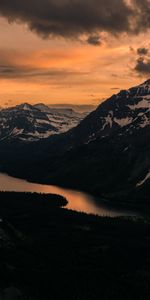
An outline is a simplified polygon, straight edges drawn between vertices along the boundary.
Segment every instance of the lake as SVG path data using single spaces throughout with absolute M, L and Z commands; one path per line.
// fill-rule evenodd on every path
M 64 196 L 68 201 L 68 203 L 67 208 L 73 210 L 80 212 L 83 212 L 91 214 L 96 214 L 100 216 L 108 216 L 112 217 L 121 216 L 139 216 L 139 214 L 135 212 L 123 209 L 113 208 L 108 205 L 106 205 L 101 201 L 95 198 L 94 197 L 83 192 L 67 189 L 58 187 L 58 186 L 47 185 L 41 184 L 31 183 L 25 180 L 19 179 L 0 173 L 0 191 L 4 191 L 27 192 L 32 192 L 43 193 L 48 194 L 46 193 L 58 194 Z

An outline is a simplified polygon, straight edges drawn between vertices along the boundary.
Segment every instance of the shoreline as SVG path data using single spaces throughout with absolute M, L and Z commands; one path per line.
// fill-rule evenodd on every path
M 150 206 L 143 202 L 144 203 L 135 202 L 135 199 L 133 199 L 133 203 L 131 200 L 130 202 L 125 200 L 126 199 L 121 200 L 118 197 L 117 201 L 114 197 L 109 197 L 95 193 L 89 193 L 91 192 L 87 189 L 80 190 L 82 189 L 77 189 L 77 187 L 72 185 L 68 186 L 68 185 L 61 183 L 56 184 L 58 183 L 49 182 L 45 180 L 39 180 L 34 178 L 24 176 L 17 174 L 16 175 L 11 172 L 7 171 L 3 172 L 4 171 L 0 170 L 0 173 L 14 178 L 15 179 L 23 180 L 30 184 L 36 184 L 48 186 L 51 185 L 56 187 L 63 188 L 66 190 L 71 191 L 80 192 L 90 196 L 93 197 L 93 201 L 98 205 L 102 204 L 103 205 L 110 209 L 117 209 L 118 211 L 122 209 L 127 210 L 131 210 L 133 213 L 140 214 L 142 213 L 144 217 L 150 215 Z M 102 198 L 99 201 L 98 198 Z

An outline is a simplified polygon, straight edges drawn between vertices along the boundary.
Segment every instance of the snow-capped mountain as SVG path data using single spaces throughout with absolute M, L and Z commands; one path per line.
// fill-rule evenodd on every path
M 117 95 L 113 96 L 107 103 L 108 107 L 106 107 L 107 111 L 105 110 L 102 115 L 100 119 L 102 123 L 101 131 L 109 135 L 112 131 L 117 130 L 121 128 L 125 128 L 131 134 L 135 132 L 133 131 L 150 125 L 150 79 L 142 84 L 136 87 L 130 89 L 126 91 L 122 91 Z M 100 106 L 98 111 L 102 111 L 102 106 Z
M 150 191 L 150 98 L 150 80 L 147 81 L 138 86 L 125 90 L 121 91 L 104 102 L 94 111 L 85 118 L 79 125 L 57 139 L 47 142 L 47 148 L 49 152 L 47 157 L 43 159 L 40 169 L 41 173 L 45 175 L 45 179 L 48 175 L 52 183 L 64 183 L 65 185 L 87 190 L 88 191 L 106 197 L 117 199 L 121 197 L 129 200 L 135 198 L 141 197 L 147 199 L 147 196 Z
M 106 196 L 115 198 L 128 196 L 133 198 L 140 197 L 146 197 L 150 190 L 150 106 L 150 80 L 147 81 L 135 87 L 121 91 L 104 102 L 93 112 L 84 119 L 77 127 L 73 129 L 67 134 L 69 142 L 70 154 L 73 162 L 75 159 L 75 165 L 71 164 L 71 168 L 67 174 L 63 174 L 64 178 L 69 178 L 71 185 L 78 170 L 81 175 L 80 182 L 76 179 L 77 186 L 84 188 L 92 192 Z M 65 155 L 68 167 L 68 156 Z M 81 160 L 85 170 L 80 165 Z
M 75 127 L 79 124 L 81 120 L 85 118 L 86 115 L 88 115 L 88 112 L 82 113 L 80 113 L 70 108 L 52 108 L 47 106 L 43 104 L 38 104 L 34 106 L 42 112 L 46 114 L 49 120 L 51 125 L 58 129 L 59 134 L 60 133 L 68 131 L 71 128 Z
M 0 141 L 14 139 L 18 139 L 21 141 L 26 141 L 31 142 L 50 137 L 52 135 L 61 133 L 66 131 L 75 126 L 84 118 L 85 114 L 81 114 L 77 113 L 72 110 L 58 109 L 51 109 L 43 104 L 38 104 L 33 106 L 27 103 L 25 103 L 20 105 L 10 108 L 0 110 Z
M 34 181 L 63 185 L 87 191 L 100 196 L 129 204 L 134 203 L 137 205 L 143 203 L 148 203 L 150 190 L 150 89 L 150 80 L 149 80 L 140 85 L 126 90 L 121 91 L 104 102 L 94 111 L 87 116 L 75 127 L 63 134 L 57 135 L 39 142 L 27 144 L 20 149 L 16 144 L 6 148 L 5 144 L 1 145 L 0 152 L 0 166 L 2 166 L 3 170 L 15 175 L 28 178 Z M 22 152 L 24 156 L 24 160 L 22 163 Z M 37 109 L 42 113 L 43 108 Z
M 102 138 L 108 137 L 115 134 L 121 134 L 125 132 L 129 134 L 133 134 L 137 131 L 150 125 L 150 79 L 142 84 L 136 87 L 134 87 L 128 90 L 123 90 L 119 92 L 119 94 L 113 96 L 101 104 L 100 104 L 98 108 L 90 114 L 74 129 L 72 131 L 72 138 L 73 142 L 78 140 L 78 143 L 88 143 L 93 140 L 97 138 Z

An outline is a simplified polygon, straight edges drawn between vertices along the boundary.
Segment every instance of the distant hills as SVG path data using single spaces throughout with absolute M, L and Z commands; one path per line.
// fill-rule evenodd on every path
M 95 110 L 87 116 L 74 128 L 65 133 L 59 135 L 55 135 L 49 138 L 20 148 L 17 143 L 8 145 L 2 142 L 0 155 L 1 159 L 1 169 L 8 171 L 12 174 L 30 179 L 30 180 L 62 185 L 85 190 L 96 195 L 121 203 L 130 204 L 131 202 L 139 205 L 142 203 L 149 203 L 150 183 L 150 84 L 150 80 L 147 81 L 138 86 L 129 89 L 121 91 L 104 102 Z M 22 161 L 22 154 L 25 159 Z
M 63 108 L 68 109 L 66 108 L 70 109 L 69 108 L 74 110 L 74 111 L 82 113 L 83 111 L 83 113 L 86 112 L 88 113 L 96 109 L 96 105 L 92 105 L 80 104 L 82 105 L 69 104 L 65 103 L 67 104 L 48 104 L 48 107 L 53 108 Z
M 86 108 L 83 113 L 83 111 L 76 111 L 71 108 L 63 107 L 49 107 L 43 104 L 31 105 L 27 103 L 23 103 L 23 104 L 12 107 L 5 109 L 0 109 L 0 141 L 5 140 L 16 140 L 24 142 L 30 142 L 37 141 L 41 139 L 47 138 L 55 134 L 59 134 L 63 132 L 67 131 L 71 128 L 77 126 L 82 119 L 91 111 Z

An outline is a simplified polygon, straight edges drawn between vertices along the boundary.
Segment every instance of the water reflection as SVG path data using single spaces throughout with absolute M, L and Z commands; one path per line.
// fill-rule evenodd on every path
M 7 175 L 3 174 L 0 173 L 0 191 L 6 191 L 27 192 L 48 193 L 52 193 L 61 195 L 65 197 L 69 202 L 67 206 L 68 209 L 71 209 L 77 211 L 95 214 L 102 216 L 112 216 L 110 217 L 119 216 L 125 216 L 134 215 L 138 216 L 138 213 L 133 212 L 121 209 L 121 210 L 111 208 L 105 205 L 100 203 L 99 205 L 96 203 L 95 198 L 85 193 L 66 189 L 55 186 L 47 185 L 40 184 L 30 183 L 24 180 L 11 177 Z

